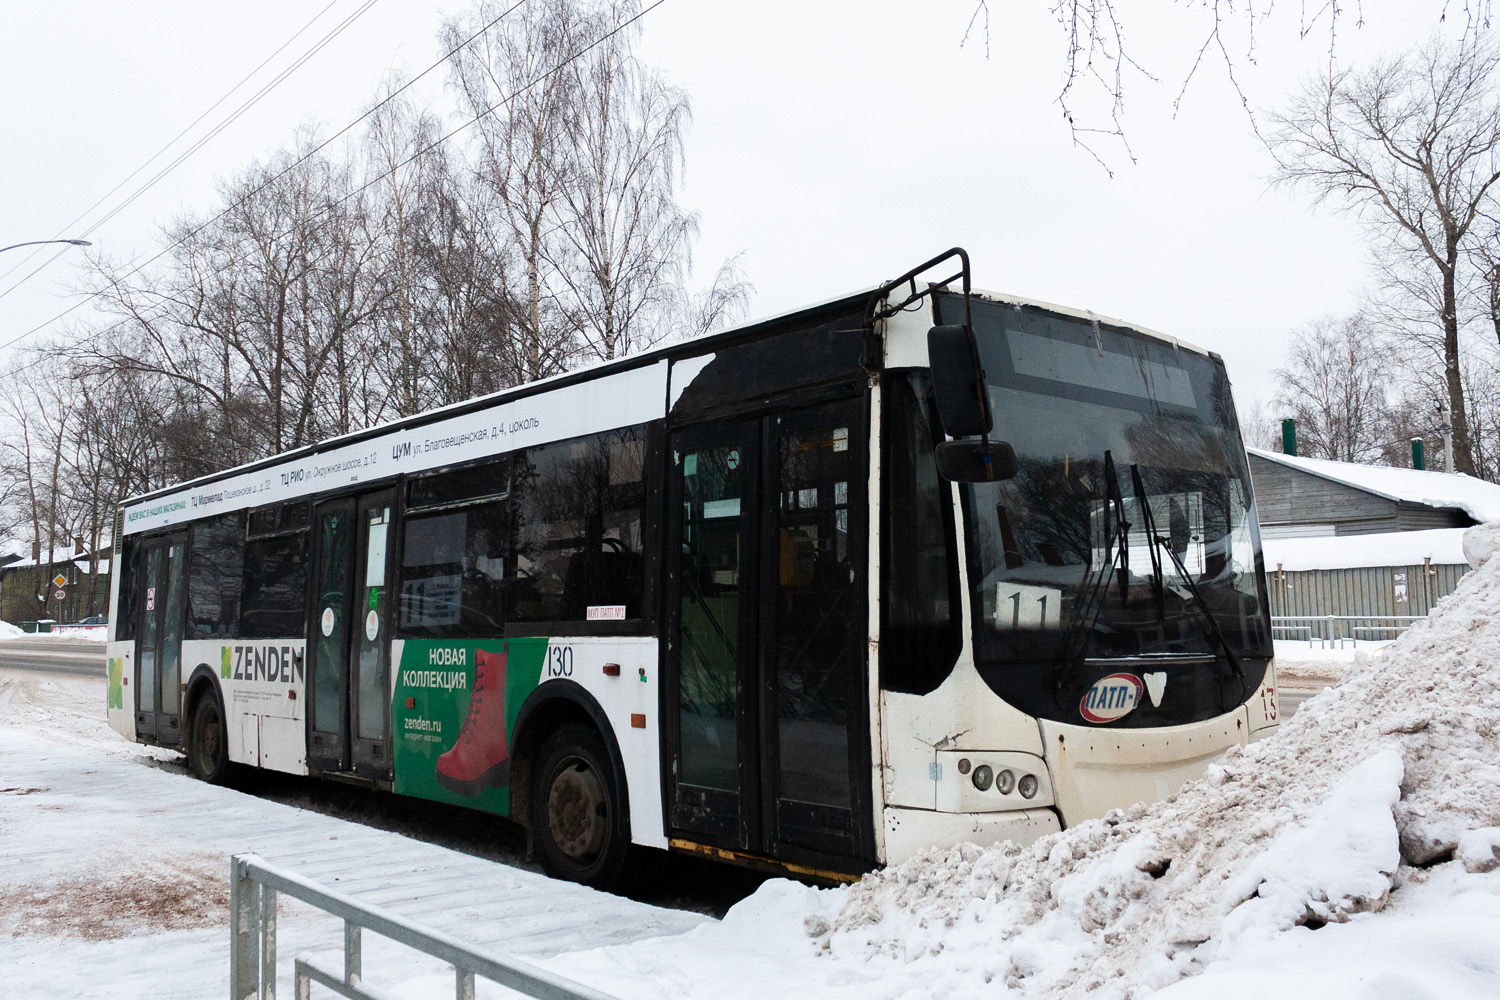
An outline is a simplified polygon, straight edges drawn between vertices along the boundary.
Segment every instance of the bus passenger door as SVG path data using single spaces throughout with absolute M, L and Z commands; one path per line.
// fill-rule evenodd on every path
M 755 727 L 748 722 L 756 697 L 747 675 L 754 662 L 755 483 L 758 430 L 754 423 L 688 429 L 671 437 L 667 574 L 669 602 L 667 707 L 664 712 L 670 755 L 668 826 L 720 845 L 748 849 L 757 824 L 753 807 Z
M 868 481 L 862 399 L 851 399 L 767 418 L 767 446 L 761 585 L 761 669 L 765 838 L 772 856 L 794 859 L 804 851 L 844 858 L 874 860 L 870 836 L 869 706 L 866 679 L 866 485 Z
M 138 547 L 140 592 L 136 595 L 140 618 L 136 632 L 135 712 L 137 734 L 159 742 L 179 742 L 181 737 L 181 646 L 184 622 L 184 586 L 186 533 L 178 533 L 146 540 Z
M 871 789 L 865 659 L 867 554 L 863 399 L 851 399 L 740 423 L 687 429 L 672 436 L 668 501 L 665 741 L 668 759 L 668 826 L 698 841 L 806 864 L 870 860 Z
M 391 604 L 390 579 L 393 490 L 319 503 L 314 514 L 316 564 L 314 574 L 310 700 L 308 766 L 319 771 L 353 774 L 376 781 L 391 780 L 389 651 Z

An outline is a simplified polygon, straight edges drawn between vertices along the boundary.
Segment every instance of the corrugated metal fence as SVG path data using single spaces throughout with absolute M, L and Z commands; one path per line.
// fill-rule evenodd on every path
M 1272 617 L 1327 616 L 1371 617 L 1426 616 L 1437 601 L 1453 591 L 1469 568 L 1466 564 L 1429 564 L 1421 565 L 1278 572 L 1271 568 L 1267 574 Z

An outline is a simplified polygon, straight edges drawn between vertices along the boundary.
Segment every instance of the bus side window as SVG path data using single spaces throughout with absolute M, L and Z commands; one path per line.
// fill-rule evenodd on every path
M 885 383 L 882 418 L 883 436 L 881 528 L 882 623 L 879 659 L 881 686 L 890 690 L 923 695 L 937 688 L 953 669 L 961 646 L 955 531 L 950 486 L 938 476 L 933 448 L 940 437 L 933 419 L 930 380 L 925 372 L 890 372 Z
M 504 589 L 507 582 L 509 459 L 502 459 L 415 478 L 408 483 L 400 575 L 398 631 L 403 636 L 438 637 L 473 637 L 501 635 L 504 627 Z
M 399 629 L 402 635 L 436 637 L 501 635 L 504 623 L 503 602 L 508 535 L 505 502 L 496 501 L 426 514 L 408 514 L 405 520 L 404 541 L 401 564 Z
M 242 513 L 234 512 L 194 524 L 189 550 L 187 638 L 192 640 L 233 638 L 237 636 L 240 618 L 240 602 L 243 584 L 244 538 L 244 518 Z
M 644 532 L 646 431 L 636 426 L 526 450 L 515 462 L 512 493 L 514 576 L 507 595 L 509 621 L 537 623 L 586 621 L 592 615 L 599 620 L 638 620 L 644 617 Z
M 244 545 L 243 589 L 240 604 L 240 638 L 249 639 L 302 637 L 306 630 L 306 587 L 308 503 L 298 503 L 252 512 L 249 517 L 249 531 L 252 536 Z M 252 537 L 260 530 L 276 530 L 280 533 L 262 537 Z
M 121 543 L 120 573 L 121 577 L 118 586 L 118 605 L 114 627 L 114 638 L 118 641 L 130 641 L 135 639 L 137 598 L 136 589 L 139 584 L 139 573 L 137 563 L 137 547 L 133 538 L 125 538 Z

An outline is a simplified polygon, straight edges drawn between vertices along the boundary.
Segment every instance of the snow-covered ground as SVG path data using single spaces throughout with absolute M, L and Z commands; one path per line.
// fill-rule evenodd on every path
M 103 684 L 94 678 L 0 668 L 0 872 L 0 997 L 214 998 L 228 995 L 228 867 L 231 854 L 253 850 L 274 863 L 490 948 L 535 959 L 568 950 L 681 933 L 708 920 L 703 915 L 636 903 L 358 824 L 197 782 L 184 773 L 177 755 L 124 742 L 103 723 Z M 406 996 L 452 996 L 452 977 L 439 963 L 367 934 L 364 964 L 368 983 L 405 983 Z M 278 925 L 281 996 L 291 996 L 291 958 L 304 950 L 337 951 L 342 947 L 342 923 L 296 903 L 284 903 Z

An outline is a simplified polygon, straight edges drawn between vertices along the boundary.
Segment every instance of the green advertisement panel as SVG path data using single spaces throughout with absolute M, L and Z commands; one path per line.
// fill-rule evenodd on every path
M 107 709 L 124 709 L 123 687 L 122 685 L 124 657 L 110 657 L 107 661 L 108 682 L 107 697 Z
M 503 815 L 509 815 L 509 749 L 520 707 L 539 682 L 548 646 L 548 638 L 459 640 L 405 640 L 401 650 L 392 699 L 395 787 L 397 793 L 476 808 Z

